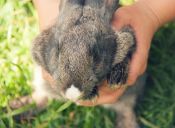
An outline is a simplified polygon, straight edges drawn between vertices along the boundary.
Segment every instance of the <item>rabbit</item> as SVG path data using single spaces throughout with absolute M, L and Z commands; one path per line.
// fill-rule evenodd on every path
M 55 24 L 51 27 L 45 30 L 34 40 L 32 50 L 32 54 L 34 59 L 38 65 L 51 75 L 56 82 L 56 89 L 54 89 L 56 95 L 63 95 L 63 97 L 74 100 L 81 96 L 84 99 L 90 99 L 94 97 L 98 94 L 98 87 L 103 80 L 107 79 L 110 86 L 116 86 L 125 85 L 128 73 L 128 64 L 135 49 L 135 41 L 134 34 L 131 28 L 125 26 L 120 32 L 115 32 L 111 27 L 110 22 L 112 18 L 113 13 L 117 8 L 117 0 L 65 0 L 61 1 L 58 19 Z M 70 96 L 71 90 L 77 91 L 74 97 Z
M 75 101 L 79 99 L 87 100 L 91 100 L 97 96 L 98 96 L 98 88 L 105 79 L 111 88 L 115 88 L 125 86 L 128 75 L 129 63 L 136 48 L 136 41 L 133 29 L 129 26 L 125 26 L 119 31 L 115 31 L 111 26 L 112 17 L 118 6 L 118 0 L 60 0 L 59 15 L 54 25 L 45 30 L 38 35 L 33 42 L 32 49 L 32 56 L 37 65 L 35 70 L 34 79 L 34 90 L 33 97 L 36 102 L 42 106 L 49 98 L 53 98 L 64 101 L 69 100 Z M 144 85 L 145 76 L 141 76 L 134 86 L 128 88 L 124 95 L 114 104 L 110 105 L 104 105 L 114 109 L 118 113 L 116 127 L 119 128 L 138 128 L 139 126 L 136 120 L 135 114 L 133 110 L 135 105 L 138 94 L 141 93 Z M 42 70 L 46 71 L 56 82 L 52 84 L 42 78 Z M 26 101 L 25 97 L 23 101 Z

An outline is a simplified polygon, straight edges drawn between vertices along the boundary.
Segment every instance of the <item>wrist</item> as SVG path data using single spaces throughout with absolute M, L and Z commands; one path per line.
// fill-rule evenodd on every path
M 175 17 L 175 1 L 173 0 L 165 0 L 167 1 L 163 0 L 140 0 L 136 3 L 138 3 L 143 7 L 147 8 L 148 12 L 149 10 L 151 14 L 152 12 L 153 17 L 151 18 L 155 20 L 156 21 L 157 19 L 157 26 L 158 24 L 157 28 L 161 27 L 161 26 L 169 21 L 173 20 Z
M 146 17 L 144 22 L 147 22 L 148 23 L 150 28 L 152 28 L 153 34 L 161 25 L 160 19 L 159 17 L 152 7 L 144 0 L 141 0 L 139 1 L 134 4 L 135 8 L 139 9 L 137 10 L 139 11 L 143 14 L 141 15 Z

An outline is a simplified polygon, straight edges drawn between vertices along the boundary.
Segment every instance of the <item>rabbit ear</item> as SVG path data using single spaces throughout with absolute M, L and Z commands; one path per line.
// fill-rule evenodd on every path
M 119 63 L 123 61 L 126 57 L 130 59 L 131 59 L 131 57 L 133 53 L 134 52 L 136 47 L 136 43 L 134 33 L 131 27 L 127 26 L 125 28 L 124 26 L 121 30 L 121 31 L 115 33 L 116 35 L 116 43 L 117 47 L 116 52 L 113 63 L 113 67 L 114 66 Z
M 135 47 L 136 47 L 134 34 L 131 28 L 129 27 L 124 27 L 120 32 L 116 33 L 117 37 L 116 39 L 117 47 L 116 52 L 112 66 L 113 66 L 111 72 L 107 75 L 107 79 L 108 83 L 112 86 L 118 86 L 126 84 L 126 82 L 128 75 L 129 67 L 129 63 L 131 59 L 131 57 L 134 51 L 135 51 Z
M 54 35 L 53 29 L 55 28 L 52 27 L 50 28 L 45 30 L 40 34 L 37 36 L 33 42 L 32 51 L 32 55 L 34 60 L 47 71 L 50 73 L 50 69 L 49 68 L 51 67 L 47 66 L 53 61 L 53 57 L 56 57 L 58 53 L 58 43 L 56 43 L 56 39 Z

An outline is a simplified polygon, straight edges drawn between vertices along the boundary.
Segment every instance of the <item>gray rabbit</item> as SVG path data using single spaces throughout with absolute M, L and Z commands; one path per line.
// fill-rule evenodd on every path
M 112 17 L 118 6 L 118 0 L 61 0 L 61 1 L 58 19 L 54 25 L 47 29 L 37 36 L 33 43 L 32 52 L 33 57 L 37 64 L 38 65 L 35 72 L 34 86 L 34 90 L 33 96 L 36 102 L 42 104 L 48 98 L 55 98 L 61 100 L 65 100 L 69 99 L 74 101 L 80 98 L 86 100 L 90 100 L 97 96 L 98 96 L 98 88 L 105 79 L 111 87 L 125 86 L 128 75 L 128 65 L 132 55 L 136 47 L 135 39 L 133 30 L 128 25 L 117 32 L 112 29 L 111 22 Z M 116 110 L 117 114 L 117 119 L 116 128 L 138 128 L 138 126 L 133 109 L 135 105 L 136 98 L 143 88 L 145 77 L 139 78 L 135 85 L 129 88 L 121 98 L 113 105 L 105 105 Z M 42 78 L 42 69 L 45 69 L 56 82 L 53 86 Z
M 79 94 L 74 95 L 75 101 L 80 95 L 85 99 L 90 99 L 98 94 L 98 89 L 97 89 L 101 82 L 107 79 L 110 86 L 120 86 L 125 84 L 127 78 L 128 72 L 128 63 L 135 48 L 135 41 L 133 33 L 131 28 L 127 27 L 123 28 L 120 32 L 114 32 L 111 27 L 110 23 L 112 16 L 114 12 L 117 8 L 117 0 L 65 0 L 61 1 L 60 12 L 58 19 L 54 25 L 41 33 L 35 40 L 33 43 L 32 53 L 33 57 L 37 64 L 47 71 L 53 78 L 57 82 L 56 85 L 57 90 L 56 95 L 61 94 L 60 93 L 66 97 L 71 97 L 68 92 L 72 91 L 69 89 L 75 90 Z

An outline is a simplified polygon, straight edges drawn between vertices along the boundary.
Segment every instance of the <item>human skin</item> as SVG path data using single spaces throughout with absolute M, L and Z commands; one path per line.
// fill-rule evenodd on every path
M 37 11 L 39 20 L 40 30 L 41 31 L 47 28 L 53 24 L 54 24 L 57 17 L 59 13 L 59 1 L 61 0 L 33 0 L 33 2 Z
M 124 25 L 129 25 L 134 29 L 136 38 L 136 44 L 137 46 L 136 51 L 132 57 L 132 58 L 129 69 L 129 74 L 127 82 L 127 85 L 133 85 L 139 76 L 144 73 L 147 66 L 147 62 L 152 38 L 157 29 L 165 23 L 171 20 L 175 17 L 175 0 L 140 0 L 129 6 L 120 7 L 115 13 L 113 17 L 112 24 L 116 31 L 121 29 Z M 58 14 L 59 0 L 44 0 L 46 1 L 40 0 L 33 0 L 37 10 L 39 18 L 40 28 L 41 31 L 52 25 L 57 17 Z M 99 90 L 99 95 L 96 100 L 96 101 L 92 103 L 91 101 L 79 101 L 77 104 L 85 106 L 93 106 L 101 104 L 113 103 L 117 101 L 118 98 L 122 95 L 126 88 L 125 87 L 113 90 L 114 89 L 109 88 L 106 81 L 105 80 Z M 45 71 L 44 71 L 43 75 L 46 80 L 51 81 L 53 80 L 48 79 L 49 74 Z

